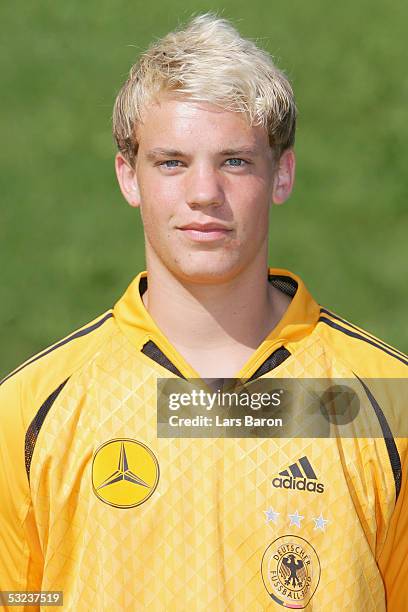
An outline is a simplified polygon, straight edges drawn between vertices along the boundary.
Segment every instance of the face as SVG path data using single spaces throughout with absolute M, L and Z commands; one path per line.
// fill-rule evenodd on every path
M 293 151 L 286 151 L 280 160 L 275 160 L 265 129 L 259 126 L 251 126 L 241 114 L 224 110 L 207 103 L 198 103 L 183 99 L 162 98 L 159 102 L 148 106 L 137 129 L 138 149 L 135 169 L 131 168 L 119 153 L 116 158 L 116 170 L 122 193 L 131 205 L 140 206 L 146 242 L 146 257 L 148 269 L 164 267 L 180 280 L 199 283 L 221 283 L 233 278 L 258 261 L 267 262 L 269 209 L 272 202 L 281 203 L 289 196 L 293 184 L 294 161 Z

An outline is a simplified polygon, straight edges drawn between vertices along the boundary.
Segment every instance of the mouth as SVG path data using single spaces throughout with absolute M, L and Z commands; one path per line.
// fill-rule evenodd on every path
M 215 223 L 200 224 L 196 223 L 186 225 L 176 228 L 180 231 L 187 237 L 196 242 L 209 242 L 222 239 L 229 235 L 232 230 L 224 225 Z

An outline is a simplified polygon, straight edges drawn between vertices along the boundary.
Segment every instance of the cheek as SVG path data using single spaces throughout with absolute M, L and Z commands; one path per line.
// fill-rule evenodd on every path
M 173 176 L 171 181 L 168 177 L 163 177 L 156 172 L 152 173 L 146 173 L 140 182 L 141 200 L 141 208 L 144 209 L 143 220 L 154 222 L 163 222 L 172 218 L 175 212 L 177 204 L 180 200 L 180 186 Z
M 268 210 L 265 206 L 262 210 L 250 210 L 242 222 L 242 226 L 241 235 L 244 242 L 251 243 L 259 245 L 264 240 L 268 233 L 269 229 L 269 217 Z
M 229 179 L 226 185 L 226 189 L 229 191 L 231 198 L 240 203 L 245 202 L 252 203 L 254 208 L 258 208 L 269 205 L 272 195 L 273 184 L 272 177 L 265 172 L 255 171 L 246 175 L 234 177 L 234 180 Z
M 168 223 L 173 216 L 174 207 L 168 192 L 155 188 L 151 190 L 145 188 L 141 193 L 141 205 L 140 207 L 144 228 L 147 233 L 157 234 L 166 230 Z
M 237 201 L 240 204 L 235 207 L 234 214 L 243 234 L 248 235 L 261 234 L 266 233 L 268 229 L 271 194 L 264 182 L 258 181 L 253 181 L 249 184 L 242 187 L 237 195 Z

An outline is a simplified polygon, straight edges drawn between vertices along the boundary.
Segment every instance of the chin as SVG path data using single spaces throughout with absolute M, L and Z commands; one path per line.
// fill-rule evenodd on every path
M 177 265 L 179 262 L 169 271 L 183 282 L 202 284 L 220 284 L 228 282 L 238 275 L 242 268 L 235 262 L 220 262 L 217 264 L 209 262 L 194 262 L 190 261 L 187 265 Z

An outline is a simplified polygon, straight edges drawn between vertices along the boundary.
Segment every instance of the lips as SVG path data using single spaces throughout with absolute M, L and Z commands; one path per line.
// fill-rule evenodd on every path
M 177 227 L 188 238 L 195 242 L 208 242 L 220 240 L 226 237 L 232 230 L 223 224 L 211 222 L 213 223 L 206 223 L 202 224 L 198 223 L 192 223 Z
M 230 229 L 224 225 L 216 223 L 207 223 L 203 224 L 195 223 L 190 224 L 179 227 L 179 229 L 184 230 L 194 230 L 203 232 L 212 231 L 230 231 Z

